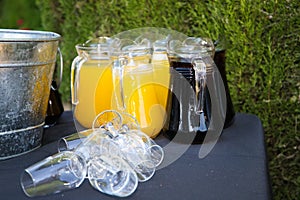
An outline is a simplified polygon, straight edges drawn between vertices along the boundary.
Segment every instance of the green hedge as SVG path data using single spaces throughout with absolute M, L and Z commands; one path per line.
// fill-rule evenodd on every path
M 35 0 L 0 0 L 0 28 L 21 29 L 40 29 L 42 28 L 41 23 L 40 12 L 36 4 Z
M 300 59 L 300 9 L 298 0 L 284 0 L 280 1 L 274 0 L 263 1 L 259 0 L 223 0 L 205 1 L 193 0 L 187 1 L 165 0 L 70 0 L 35 0 L 42 13 L 41 18 L 44 29 L 60 33 L 63 37 L 61 46 L 65 61 L 64 81 L 61 88 L 65 102 L 70 99 L 70 68 L 71 62 L 76 55 L 75 44 L 80 43 L 97 36 L 110 36 L 123 31 L 139 27 L 161 27 L 173 29 L 191 36 L 207 36 L 212 38 L 225 37 L 227 42 L 227 75 L 234 105 L 236 111 L 257 114 L 262 121 L 265 129 L 269 160 L 270 170 L 274 199 L 295 199 L 300 196 L 300 130 L 300 109 L 299 105 L 300 99 L 300 69 L 299 65 Z

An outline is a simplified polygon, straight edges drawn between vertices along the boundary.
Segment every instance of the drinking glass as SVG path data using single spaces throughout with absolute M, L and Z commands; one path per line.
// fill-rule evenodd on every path
M 84 140 L 94 131 L 92 129 L 88 129 L 86 130 L 63 137 L 58 140 L 58 152 L 65 151 L 67 150 L 72 151 L 76 149 L 82 142 Z
M 104 134 L 102 133 L 98 133 L 105 130 L 102 129 L 106 128 L 108 128 L 107 124 L 108 124 L 114 127 L 121 127 L 122 119 L 121 115 L 117 111 L 111 110 L 106 110 L 97 115 L 93 122 L 92 127 L 93 128 L 85 130 L 60 138 L 58 142 L 58 152 L 67 150 L 72 151 L 73 151 L 79 147 L 84 141 L 85 145 L 90 141 L 95 141 L 96 139 L 96 135 L 99 134 Z M 106 132 L 106 134 L 111 134 L 108 132 Z M 106 135 L 101 135 L 104 136 Z
M 106 110 L 97 115 L 94 120 L 92 126 L 93 131 L 104 129 L 108 131 L 104 134 L 106 134 L 110 136 L 112 139 L 112 137 L 116 137 L 117 133 L 117 131 L 121 128 L 123 120 L 122 116 L 118 111 L 112 110 Z
M 95 156 L 90 160 L 88 170 L 88 178 L 90 183 L 94 188 L 103 193 L 120 197 L 126 197 L 132 194 L 136 189 L 138 184 L 138 180 L 137 175 L 127 164 L 122 158 L 118 156 L 114 156 L 113 154 L 100 154 L 102 155 Z
M 155 168 L 162 162 L 164 154 L 163 149 L 158 145 L 146 134 L 141 131 L 138 123 L 135 117 L 127 113 L 124 112 L 120 114 L 122 126 L 119 128 L 120 126 L 115 127 L 112 123 L 106 123 L 105 129 L 109 130 L 110 134 L 107 134 L 111 137 L 112 141 L 117 144 L 118 149 L 113 152 L 118 152 L 121 154 L 119 156 L 123 158 L 129 165 L 137 173 L 139 181 L 142 182 L 149 180 L 153 176 L 155 172 Z M 106 146 L 112 146 L 111 144 Z M 101 117 L 101 115 L 98 116 Z
M 107 145 L 101 145 L 102 147 L 106 146 L 105 150 L 110 152 L 113 146 L 118 147 L 112 151 L 116 154 L 117 151 L 119 154 L 118 156 L 125 160 L 133 170 L 137 173 L 139 181 L 142 182 L 149 180 L 153 176 L 155 172 L 155 168 L 159 165 L 163 157 L 163 153 L 162 149 L 155 148 L 149 148 L 148 144 L 156 144 L 148 135 L 144 133 L 139 130 L 139 124 L 136 119 L 136 118 L 129 114 L 124 112 L 120 113 L 116 111 L 113 111 L 114 113 L 119 113 L 118 117 L 116 117 L 118 123 L 105 122 L 104 125 L 97 124 L 101 127 L 107 130 L 106 136 L 107 134 L 111 140 L 107 140 L 107 143 L 102 137 L 102 144 L 104 141 Z M 99 121 L 97 118 L 103 118 L 103 114 L 99 114 L 96 119 L 95 118 L 95 122 Z M 156 158 L 157 159 L 153 162 L 152 158 Z M 112 112 L 108 110 L 105 114 Z M 134 132 L 140 133 L 139 135 Z M 161 155 L 162 157 L 157 156 L 157 155 Z M 99 152 L 101 150 L 96 150 Z M 159 153 L 154 152 L 158 151 Z M 120 123 L 122 124 L 120 127 Z M 102 148 L 101 152 L 103 152 Z M 96 149 L 95 147 L 92 148 Z
M 141 131 L 139 130 L 129 130 L 126 134 L 127 137 L 131 137 L 132 139 L 136 140 L 142 145 L 146 152 L 147 156 L 150 156 L 150 158 L 155 166 L 156 167 L 158 167 L 161 163 L 163 160 L 164 156 L 164 152 L 162 147 L 160 146 L 152 139 L 147 135 Z
M 127 133 L 123 134 L 119 134 L 114 140 L 115 144 L 116 143 L 120 150 L 120 157 L 122 157 L 137 174 L 138 178 L 140 182 L 144 182 L 148 180 L 154 175 L 156 167 L 148 153 L 145 144 L 142 139 L 137 137 L 138 136 L 133 136 L 127 135 Z
M 85 160 L 79 155 L 75 153 L 68 151 L 64 151 L 56 154 L 38 162 L 31 166 L 25 169 L 21 176 L 21 184 L 22 188 L 26 195 L 30 197 L 41 196 L 55 193 L 76 188 L 80 186 L 86 177 L 87 169 Z

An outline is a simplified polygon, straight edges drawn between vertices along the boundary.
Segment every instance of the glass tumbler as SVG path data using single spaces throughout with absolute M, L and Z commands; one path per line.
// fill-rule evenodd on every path
M 114 156 L 110 154 L 106 155 L 101 154 L 103 155 L 95 156 L 90 160 L 88 170 L 88 178 L 91 185 L 96 189 L 101 192 L 111 195 L 121 197 L 126 197 L 132 194 L 136 190 L 138 183 L 138 179 L 136 174 L 127 164 L 122 158 L 118 156 Z
M 50 156 L 43 160 L 25 169 L 25 170 L 21 176 L 21 184 L 22 188 L 26 195 L 30 197 L 41 196 L 47 195 L 64 191 L 76 188 L 80 186 L 84 180 L 86 176 L 87 171 L 86 164 L 83 158 L 77 154 L 69 151 L 64 151 L 57 154 Z

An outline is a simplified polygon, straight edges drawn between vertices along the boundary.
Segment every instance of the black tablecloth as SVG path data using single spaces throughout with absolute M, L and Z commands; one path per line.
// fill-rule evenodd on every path
M 124 199 L 170 199 L 174 200 L 181 199 L 201 199 L 206 200 L 211 199 L 224 200 L 271 199 L 271 191 L 269 183 L 267 162 L 265 149 L 263 128 L 261 122 L 255 115 L 237 113 L 233 124 L 228 128 L 223 131 L 222 135 L 212 151 L 203 159 L 199 159 L 198 155 L 201 145 L 192 145 L 188 149 L 179 159 L 167 166 L 158 170 L 153 177 L 149 181 L 139 184 L 135 193 Z M 11 159 L 0 161 L 0 199 L 7 200 L 12 199 L 16 200 L 29 199 L 23 192 L 19 181 L 20 175 L 25 168 L 57 152 L 57 140 L 61 137 L 76 132 L 72 118 L 72 113 L 70 112 L 64 112 L 59 121 L 55 126 L 45 130 L 42 147 L 26 154 Z M 47 196 L 34 198 L 34 199 L 53 200 L 57 199 L 70 200 L 80 200 L 84 199 L 91 200 L 96 199 L 98 200 L 113 199 L 117 198 L 100 193 L 93 189 L 86 180 L 79 188 L 64 192 Z M 162 146 L 167 145 L 170 141 L 161 135 L 154 140 Z

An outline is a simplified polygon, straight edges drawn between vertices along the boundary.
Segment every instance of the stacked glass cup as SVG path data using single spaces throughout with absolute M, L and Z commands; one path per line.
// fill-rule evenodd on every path
M 109 110 L 101 113 L 95 118 L 92 129 L 71 135 L 60 139 L 58 143 L 58 153 L 43 160 L 27 168 L 21 177 L 21 185 L 26 195 L 30 197 L 45 195 L 59 192 L 79 187 L 83 183 L 84 179 L 88 179 L 93 188 L 105 194 L 121 197 L 125 197 L 131 195 L 136 189 L 139 182 L 144 182 L 148 180 L 154 175 L 156 167 L 162 162 L 164 155 L 163 149 L 144 133 L 140 131 L 139 126 L 134 118 L 126 114 L 122 114 L 113 110 Z

